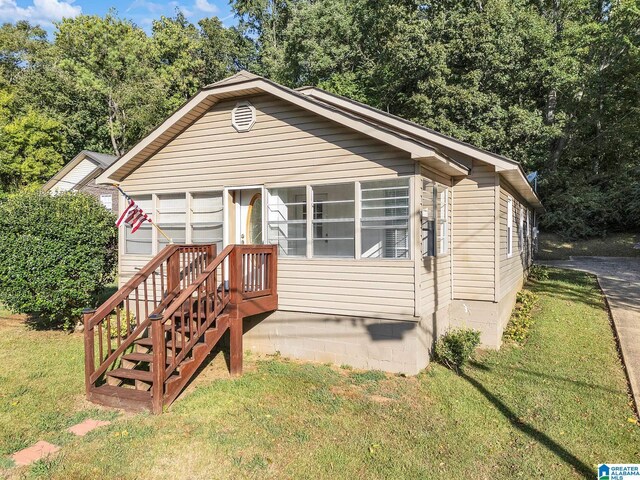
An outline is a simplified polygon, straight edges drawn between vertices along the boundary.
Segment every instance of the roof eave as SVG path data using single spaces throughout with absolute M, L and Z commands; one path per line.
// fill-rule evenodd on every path
M 100 184 L 112 184 L 121 181 L 127 174 L 124 169 L 128 162 L 132 161 L 154 142 L 159 141 L 164 134 L 183 117 L 195 109 L 203 102 L 211 97 L 216 101 L 215 96 L 231 93 L 237 93 L 241 95 L 244 90 L 258 90 L 274 95 L 317 114 L 334 121 L 407 152 L 415 159 L 434 158 L 442 161 L 442 167 L 458 175 L 467 173 L 461 165 L 456 165 L 450 160 L 445 160 L 442 156 L 438 156 L 433 148 L 418 141 L 409 136 L 405 136 L 379 125 L 370 122 L 363 118 L 317 101 L 304 95 L 258 76 L 258 78 L 243 80 L 227 85 L 211 86 L 201 90 L 190 100 L 177 110 L 153 131 L 107 169 L 96 181 Z M 164 145 L 171 139 L 162 141 Z

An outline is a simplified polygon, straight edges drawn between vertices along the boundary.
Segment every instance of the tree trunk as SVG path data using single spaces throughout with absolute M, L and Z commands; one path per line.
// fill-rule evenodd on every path
M 119 157 L 122 153 L 119 145 L 115 130 L 115 126 L 114 124 L 117 119 L 117 111 L 118 107 L 116 103 L 110 95 L 108 101 L 109 115 L 108 119 L 110 138 L 113 150 L 115 155 Z

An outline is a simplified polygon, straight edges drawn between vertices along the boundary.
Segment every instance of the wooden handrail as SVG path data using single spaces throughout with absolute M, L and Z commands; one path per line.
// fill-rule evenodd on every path
M 181 291 L 181 284 L 191 283 L 193 278 L 200 274 L 214 257 L 216 248 L 214 244 L 200 244 L 198 245 L 169 245 L 160 252 L 95 311 L 85 311 L 83 316 L 85 328 L 85 380 L 88 388 L 100 378 L 119 357 L 149 325 L 148 317 L 153 314 L 162 313 Z M 95 359 L 97 353 L 98 359 L 97 365 Z
M 135 340 L 150 324 L 150 320 L 148 317 L 136 327 L 127 338 L 121 343 L 119 347 L 112 352 L 101 364 L 98 368 L 93 371 L 89 376 L 90 383 L 92 383 L 99 379 L 102 374 L 105 373 L 108 368 L 126 349 L 132 345 Z M 170 293 L 155 310 L 151 313 L 149 317 L 159 314 L 168 305 L 173 301 L 179 290 L 176 289 L 175 291 Z
M 85 335 L 85 381 L 88 395 L 96 392 L 104 375 L 118 377 L 118 372 L 109 372 L 140 336 L 148 334 L 149 340 L 139 342 L 152 348 L 151 372 L 153 378 L 151 399 L 154 412 L 159 413 L 165 400 L 176 394 L 176 384 L 166 382 L 176 371 L 193 352 L 203 353 L 193 347 L 203 342 L 217 342 L 220 338 L 211 335 L 215 331 L 221 337 L 227 327 L 232 333 L 233 354 L 231 372 L 238 373 L 241 369 L 241 343 L 242 317 L 277 308 L 277 247 L 273 245 L 228 245 L 218 256 L 214 245 L 169 245 L 138 272 L 117 292 L 95 311 L 84 311 Z
M 89 322 L 92 328 L 102 319 L 107 315 L 139 285 L 151 275 L 159 266 L 176 252 L 185 248 L 200 248 L 205 249 L 209 245 L 197 244 L 184 245 L 175 244 L 167 246 L 161 251 L 138 272 L 124 285 L 100 306 L 95 312 Z
M 160 252 L 125 284 L 100 306 L 95 312 L 89 321 L 91 328 L 107 315 L 137 287 L 143 281 L 147 278 L 166 260 L 175 252 L 179 249 L 179 245 L 168 245 Z
M 170 318 L 183 303 L 192 296 L 195 291 L 212 272 L 224 261 L 234 248 L 234 245 L 229 245 L 209 264 L 203 273 L 199 275 L 191 285 L 182 291 L 178 297 L 171 304 L 165 311 L 163 317 L 163 322 Z

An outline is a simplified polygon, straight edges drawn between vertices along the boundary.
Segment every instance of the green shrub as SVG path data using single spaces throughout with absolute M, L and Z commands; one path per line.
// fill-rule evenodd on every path
M 542 281 L 549 279 L 549 271 L 548 267 L 540 265 L 533 264 L 530 268 L 529 273 L 529 278 L 533 280 L 537 280 Z
M 0 204 L 0 301 L 13 311 L 29 315 L 34 325 L 43 328 L 60 327 L 69 328 L 75 323 L 84 307 L 92 306 L 97 293 L 113 279 L 117 252 L 117 232 L 114 215 L 108 211 L 93 197 L 80 193 L 68 193 L 52 196 L 39 192 L 23 192 L 12 196 Z
M 120 327 L 118 330 L 117 320 L 116 315 L 112 313 L 109 326 L 110 327 L 108 332 L 106 332 L 107 328 L 107 321 L 103 322 L 103 327 L 106 333 L 112 338 L 126 338 L 129 332 L 133 331 L 137 326 L 136 318 L 133 312 L 129 312 L 128 319 L 129 323 L 128 327 L 124 314 L 120 321 Z
M 518 344 L 523 345 L 529 337 L 531 328 L 533 321 L 532 312 L 538 297 L 532 292 L 528 290 L 522 290 L 517 293 L 515 306 L 508 324 L 503 335 L 506 340 L 510 340 Z
M 475 350 L 480 343 L 480 332 L 472 329 L 454 329 L 441 336 L 436 342 L 434 351 L 436 360 L 452 370 L 458 371 L 467 361 L 471 359 Z

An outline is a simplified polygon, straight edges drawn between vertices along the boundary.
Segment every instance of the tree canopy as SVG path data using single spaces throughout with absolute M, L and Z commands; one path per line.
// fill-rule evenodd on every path
M 615 229 L 637 229 L 640 225 L 640 170 L 638 126 L 640 122 L 640 0 L 477 0 L 425 2 L 404 0 L 232 0 L 239 26 L 227 29 L 217 17 L 203 19 L 195 26 L 182 13 L 154 20 L 150 34 L 113 12 L 102 17 L 82 16 L 61 21 L 49 41 L 41 28 L 21 22 L 0 27 L 0 150 L 0 189 L 7 192 L 44 179 L 82 147 L 121 155 L 201 87 L 245 68 L 292 87 L 312 84 L 355 99 L 521 162 L 526 171 L 538 171 L 540 193 L 548 210 L 542 225 L 569 237 L 600 235 Z

